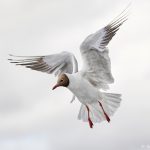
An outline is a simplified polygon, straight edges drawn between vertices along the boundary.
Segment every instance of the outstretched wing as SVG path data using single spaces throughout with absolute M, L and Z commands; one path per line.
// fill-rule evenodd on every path
M 57 76 L 61 74 L 66 73 L 72 74 L 73 73 L 78 72 L 78 65 L 77 61 L 75 57 L 72 53 L 66 52 L 62 52 L 60 53 L 51 55 L 43 56 L 17 56 L 9 55 L 14 58 L 8 59 L 10 62 L 11 63 L 16 63 L 14 64 L 24 66 L 26 67 L 35 70 L 48 73 L 49 74 L 55 74 L 55 76 Z M 71 102 L 75 100 L 75 95 L 73 95 Z
M 88 36 L 83 42 L 80 47 L 81 54 L 84 62 L 83 61 L 84 65 L 82 72 L 83 73 L 82 75 L 92 83 L 95 87 L 104 89 L 108 88 L 108 85 L 106 85 L 114 82 L 114 80 L 111 73 L 111 68 L 110 59 L 108 53 L 108 48 L 106 48 L 106 47 L 112 38 L 116 33 L 119 29 L 119 28 L 127 19 L 127 14 L 123 11 L 121 14 L 110 23 L 106 26 L 95 33 Z
M 78 71 L 78 65 L 77 61 L 75 57 L 72 53 L 66 52 L 62 52 L 60 53 L 51 55 L 43 56 L 16 56 L 10 55 L 10 56 L 14 57 L 8 60 L 12 63 L 16 63 L 14 64 L 24 66 L 26 67 L 35 70 L 48 73 L 49 74 L 55 73 L 55 76 L 59 75 L 63 73 L 69 73 L 71 74 Z

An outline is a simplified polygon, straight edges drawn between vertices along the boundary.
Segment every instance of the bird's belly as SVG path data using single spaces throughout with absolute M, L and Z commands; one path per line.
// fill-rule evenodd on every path
M 88 92 L 90 91 L 87 91 L 83 92 L 77 92 L 79 93 L 75 92 L 77 93 L 75 94 L 79 101 L 84 104 L 90 104 L 91 103 L 99 100 L 99 96 L 98 92 L 92 91 Z
M 89 104 L 93 102 L 95 102 L 99 100 L 100 100 L 100 91 L 91 85 L 89 82 L 81 80 L 83 81 L 76 83 L 76 86 L 73 86 L 73 88 L 69 88 L 69 89 L 78 99 L 81 103 L 85 104 Z

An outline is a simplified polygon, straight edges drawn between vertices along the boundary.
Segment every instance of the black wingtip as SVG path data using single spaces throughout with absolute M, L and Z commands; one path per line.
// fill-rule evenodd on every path
M 127 19 L 128 21 L 128 18 L 130 14 L 131 10 L 131 6 L 132 2 L 130 2 L 125 8 L 122 12 L 121 10 L 121 13 L 114 18 L 114 19 L 108 24 L 112 26 L 117 24 L 122 23 L 123 24 Z

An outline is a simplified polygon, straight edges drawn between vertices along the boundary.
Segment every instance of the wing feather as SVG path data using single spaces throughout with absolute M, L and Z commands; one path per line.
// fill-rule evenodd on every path
M 106 47 L 110 41 L 119 29 L 122 24 L 127 20 L 127 13 L 124 11 L 111 22 L 106 26 L 95 33 L 88 36 L 83 42 L 80 47 L 80 51 L 83 59 L 83 62 L 84 66 L 81 72 L 84 77 L 85 78 L 94 86 L 98 88 L 107 89 L 109 84 L 114 82 L 114 79 L 111 72 L 111 63 L 110 61 L 108 48 Z
M 9 55 L 14 58 L 8 59 L 11 62 L 9 63 L 13 63 L 17 65 L 24 66 L 33 70 L 35 70 L 48 73 L 49 74 L 55 73 L 55 76 L 59 75 L 63 73 L 68 73 L 72 74 L 73 72 L 77 72 L 78 70 L 78 65 L 77 61 L 75 57 L 72 53 L 66 52 L 62 52 L 60 53 L 51 55 L 43 56 L 17 56 Z M 74 63 L 75 62 L 77 63 Z

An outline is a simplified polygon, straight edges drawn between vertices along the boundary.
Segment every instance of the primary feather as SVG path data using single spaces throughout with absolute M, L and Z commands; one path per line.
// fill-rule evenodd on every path
M 116 33 L 119 29 L 119 28 L 127 19 L 127 14 L 125 14 L 121 13 L 118 17 L 113 20 L 113 21 L 103 28 L 99 30 L 95 33 L 88 36 L 83 42 L 80 47 L 80 51 L 83 59 L 84 68 L 83 66 L 82 72 L 83 76 L 94 86 L 98 88 L 107 89 L 109 84 L 114 82 L 114 79 L 111 72 L 111 64 L 109 56 L 109 51 L 107 47 L 106 47 L 112 38 Z
M 75 57 L 72 53 L 66 52 L 62 52 L 60 53 L 51 55 L 41 56 L 28 56 L 22 57 L 18 56 L 14 56 L 15 58 L 13 59 L 9 59 L 11 63 L 16 63 L 14 64 L 24 66 L 26 67 L 35 70 L 48 73 L 49 74 L 50 74 L 54 73 L 56 77 L 57 76 L 64 73 L 70 73 L 70 74 L 74 73 L 78 71 L 78 65 L 77 61 Z

